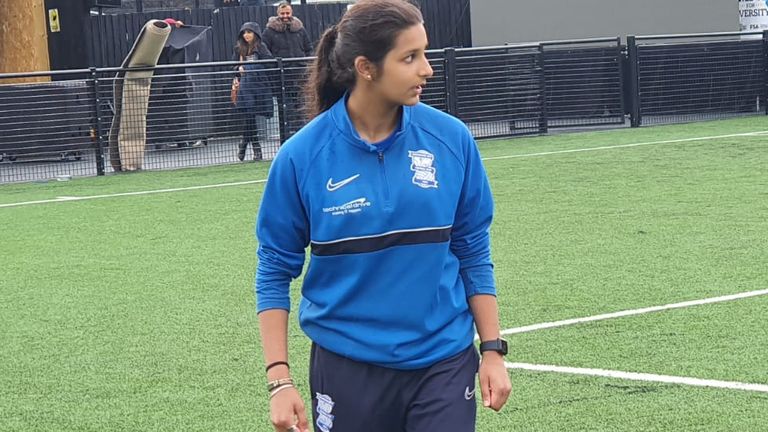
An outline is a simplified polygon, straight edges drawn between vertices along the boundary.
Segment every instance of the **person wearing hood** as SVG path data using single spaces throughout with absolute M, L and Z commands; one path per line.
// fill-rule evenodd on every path
M 267 119 L 273 116 L 273 105 L 270 81 L 265 65 L 254 61 L 273 58 L 268 48 L 262 41 L 260 27 L 256 22 L 246 22 L 241 28 L 234 48 L 233 61 L 247 62 L 237 66 L 237 74 L 233 81 L 233 86 L 237 91 L 236 107 L 242 115 L 243 137 L 238 147 L 237 157 L 242 162 L 245 158 L 246 150 L 249 144 L 253 147 L 253 160 L 262 160 L 260 137 L 267 125 Z
M 308 57 L 313 55 L 313 50 L 308 33 L 300 20 L 294 16 L 291 5 L 287 1 L 282 1 L 277 7 L 277 16 L 270 17 L 262 36 L 262 40 L 275 57 L 285 58 Z

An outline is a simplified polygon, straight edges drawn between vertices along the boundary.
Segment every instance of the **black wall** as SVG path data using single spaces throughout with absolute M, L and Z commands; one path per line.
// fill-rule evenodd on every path
M 150 19 L 162 19 L 170 17 L 181 20 L 190 25 L 212 26 L 214 61 L 230 60 L 232 47 L 240 25 L 247 21 L 254 21 L 264 26 L 268 17 L 275 14 L 274 6 L 248 7 L 230 7 L 215 9 L 170 10 L 145 13 L 90 15 L 90 11 L 97 0 L 45 0 L 46 9 L 58 8 L 61 31 L 56 33 L 47 32 L 51 70 L 81 69 L 93 66 L 98 67 L 119 66 L 144 23 Z M 471 32 L 470 0 L 414 0 L 420 7 L 424 16 L 431 49 L 448 47 L 472 47 Z M 294 14 L 302 19 L 314 43 L 326 28 L 336 23 L 348 6 L 344 3 L 330 4 L 294 5 Z
M 86 42 L 87 37 L 85 24 L 90 12 L 91 0 L 45 0 L 46 16 L 49 56 L 51 70 L 81 69 L 90 67 Z M 60 25 L 60 32 L 51 32 L 47 14 L 49 9 L 58 9 Z
M 416 0 L 415 3 L 420 7 L 424 19 L 430 45 L 434 49 L 453 47 L 472 47 L 470 5 L 470 0 Z

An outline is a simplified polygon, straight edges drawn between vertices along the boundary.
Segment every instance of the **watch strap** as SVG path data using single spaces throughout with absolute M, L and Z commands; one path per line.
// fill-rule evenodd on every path
M 485 341 L 481 342 L 480 347 L 480 352 L 482 353 L 488 351 L 493 351 L 498 352 L 503 355 L 506 355 L 508 351 L 507 346 L 507 342 L 501 338 L 493 340 Z

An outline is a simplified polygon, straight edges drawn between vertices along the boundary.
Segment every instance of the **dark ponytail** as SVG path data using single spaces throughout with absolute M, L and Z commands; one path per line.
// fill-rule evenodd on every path
M 334 51 L 338 35 L 338 25 L 333 25 L 324 32 L 316 49 L 316 57 L 312 66 L 309 80 L 305 92 L 307 97 L 308 117 L 311 118 L 328 109 L 343 96 L 346 90 L 354 84 L 354 74 L 338 74 L 334 67 Z
M 327 110 L 341 98 L 345 92 L 353 89 L 356 81 L 354 61 L 359 56 L 363 56 L 380 68 L 385 56 L 392 48 L 399 33 L 411 26 L 423 24 L 423 18 L 418 8 L 405 0 L 359 0 L 344 14 L 339 23 L 326 30 L 319 41 L 316 51 L 316 58 L 311 66 L 310 76 L 305 89 L 308 115 L 310 119 Z

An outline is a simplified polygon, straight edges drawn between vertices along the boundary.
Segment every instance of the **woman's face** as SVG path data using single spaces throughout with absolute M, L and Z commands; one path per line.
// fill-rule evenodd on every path
M 244 30 L 243 34 L 243 38 L 248 44 L 252 44 L 254 40 L 255 36 L 254 32 L 253 32 L 250 30 Z
M 419 24 L 410 27 L 400 32 L 396 39 L 393 47 L 385 57 L 374 81 L 376 91 L 386 100 L 396 105 L 414 105 L 419 102 L 423 87 L 428 79 L 433 75 L 433 71 L 426 57 L 426 51 L 428 44 L 427 34 L 423 25 Z

